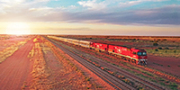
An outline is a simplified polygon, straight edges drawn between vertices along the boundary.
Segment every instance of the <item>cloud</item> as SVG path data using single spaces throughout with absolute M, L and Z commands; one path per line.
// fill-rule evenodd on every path
M 46 7 L 41 7 L 39 8 L 30 8 L 29 11 L 37 11 L 46 10 L 50 10 L 54 8 Z
M 96 0 L 81 1 L 77 2 L 83 6 L 83 7 L 87 7 L 91 10 L 76 11 L 70 12 L 72 11 L 68 11 L 68 9 L 74 9 L 79 8 L 79 7 L 72 5 L 68 7 L 59 6 L 59 7 L 52 8 L 45 5 L 44 4 L 50 0 L 25 1 L 21 0 L 21 4 L 15 3 L 17 4 L 8 4 L 7 2 L 3 3 L 0 3 L 0 20 L 1 22 L 6 21 L 13 21 L 40 22 L 59 22 L 80 23 L 106 23 L 110 24 L 127 25 L 158 25 L 156 24 L 165 25 L 179 25 L 180 23 L 180 9 L 179 11 L 180 5 L 173 5 L 165 6 L 160 8 L 148 9 L 137 9 L 122 11 L 116 11 L 122 8 L 121 7 L 117 7 L 106 9 L 108 8 L 107 6 L 111 3 L 116 3 L 120 1 L 118 0 L 113 0 L 113 2 L 110 2 L 111 0 L 100 1 Z M 161 0 L 138 0 L 133 2 L 131 1 L 132 4 L 142 1 L 163 1 Z M 100 9 L 98 11 L 96 8 Z M 42 3 L 37 3 L 40 2 Z M 96 10 L 92 10 L 95 9 L 96 9 Z
M 125 2 L 120 2 L 119 5 L 121 7 L 127 7 L 140 4 L 140 3 L 147 2 L 158 2 L 169 1 L 171 0 L 134 0 L 130 1 L 126 0 Z
M 104 1 L 100 0 L 88 0 L 86 1 L 78 1 L 78 4 L 82 6 L 83 7 L 87 8 L 89 10 L 100 10 L 107 9 L 111 7 L 119 7 L 115 5 L 118 4 L 120 8 L 121 7 L 127 7 L 139 4 L 145 2 L 156 2 L 171 1 L 169 0 L 102 0 Z
M 95 10 L 100 10 L 106 8 L 107 5 L 104 0 L 103 2 L 99 2 L 96 0 L 89 0 L 87 1 L 79 1 L 78 4 L 84 6 L 82 7 L 87 7 L 88 9 Z
M 0 2 L 7 3 L 20 3 L 26 1 L 24 0 L 12 0 L 14 1 L 10 0 L 0 0 Z
M 180 6 L 176 5 L 170 5 L 172 6 L 168 6 L 160 8 L 153 9 L 135 10 L 130 11 L 114 12 L 108 12 L 92 11 L 74 12 L 65 12 L 53 13 L 46 17 L 42 17 L 41 16 L 42 20 L 49 21 L 60 21 L 74 23 L 106 23 L 111 24 L 128 25 L 180 25 L 180 9 L 179 11 Z M 49 17 L 51 17 L 51 19 L 46 19 Z

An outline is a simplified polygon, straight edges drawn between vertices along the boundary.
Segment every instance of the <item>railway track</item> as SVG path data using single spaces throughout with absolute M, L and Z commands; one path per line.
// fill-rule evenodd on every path
M 49 41 L 50 41 L 56 46 L 62 50 L 73 58 L 84 66 L 88 69 L 94 73 L 102 79 L 108 83 L 113 87 L 118 90 L 137 90 L 133 87 L 128 85 L 122 81 L 106 72 L 95 66 L 84 59 L 73 53 L 67 49 L 58 44 L 51 40 L 47 38 Z
M 114 89 L 120 89 L 127 90 L 127 87 L 131 87 L 128 89 L 132 90 L 135 90 L 135 88 L 131 86 L 126 84 L 117 78 L 111 75 L 97 67 L 88 62 L 82 58 L 78 56 L 74 53 L 73 53 L 68 50 L 64 48 L 55 41 L 53 41 L 49 39 L 50 41 L 58 47 L 60 48 L 68 54 L 75 59 L 80 63 L 93 72 L 107 82 L 114 87 L 116 88 Z M 139 83 L 145 85 L 147 87 L 148 87 L 153 90 L 166 90 L 165 87 L 163 87 L 153 82 L 148 81 L 137 76 L 133 75 L 130 73 L 126 71 L 121 69 L 118 67 L 103 61 L 97 58 L 92 58 L 95 60 L 102 63 L 119 72 L 130 79 L 136 82 L 137 83 Z
M 126 77 L 132 80 L 132 81 L 136 81 L 134 82 L 142 84 L 148 87 L 153 90 L 165 90 L 165 87 L 163 87 L 153 82 L 148 81 L 139 77 L 132 74 L 122 69 L 121 69 L 118 67 L 109 63 L 107 63 L 97 58 L 92 58 L 95 60 L 105 65 L 106 66 L 107 66 L 112 69 L 113 69 L 118 72 L 125 76 Z

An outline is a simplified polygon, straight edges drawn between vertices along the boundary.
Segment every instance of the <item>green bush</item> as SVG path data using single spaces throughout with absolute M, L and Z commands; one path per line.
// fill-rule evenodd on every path
M 158 44 L 159 43 L 155 42 L 154 41 L 153 46 L 158 46 Z
M 155 51 L 158 51 L 158 49 L 155 49 Z
M 177 87 L 178 87 L 177 84 L 173 83 L 172 83 L 168 86 L 173 90 L 178 90 Z
M 86 77 L 86 79 L 85 77 L 86 81 L 90 81 L 91 77 Z
M 167 46 L 165 49 L 169 49 Z
M 160 84 L 164 86 L 165 86 L 165 83 L 161 82 Z
M 162 47 L 157 48 L 160 49 L 162 49 Z

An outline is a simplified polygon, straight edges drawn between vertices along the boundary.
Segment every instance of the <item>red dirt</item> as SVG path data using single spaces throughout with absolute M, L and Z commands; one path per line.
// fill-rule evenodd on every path
M 1 48 L 0 46 L 0 51 L 1 51 L 7 47 L 8 47 L 17 43 L 21 41 L 27 40 L 29 38 L 10 38 L 12 39 L 2 40 L 1 40 L 0 44 Z
M 61 71 L 57 70 L 58 68 L 56 67 L 62 68 L 62 64 L 61 66 L 56 66 L 58 65 L 57 60 L 53 60 L 52 55 L 50 54 L 45 54 L 47 55 L 46 58 L 47 62 L 49 62 L 49 64 L 48 64 L 52 71 L 56 71 L 52 74 L 57 74 L 53 76 L 55 76 L 54 78 L 56 78 L 55 80 L 59 80 L 55 82 L 64 81 L 65 78 L 71 78 L 69 83 L 68 81 L 67 83 L 67 81 L 62 84 L 58 85 L 59 86 L 55 85 L 55 87 L 59 88 L 66 87 L 70 85 L 72 86 L 69 87 L 73 87 L 74 90 L 78 89 L 82 90 L 87 88 L 84 87 L 89 87 L 90 89 L 107 90 L 114 90 L 113 87 L 112 87 L 90 71 L 84 67 L 75 60 L 58 48 L 56 49 L 55 47 L 50 49 L 52 49 L 52 50 L 59 60 L 59 63 L 63 64 L 63 66 L 67 66 L 65 68 L 66 71 L 62 71 L 63 69 Z M 69 70 L 70 70 L 69 66 L 69 65 L 66 64 L 66 59 L 68 60 L 69 60 L 74 64 L 76 64 L 74 65 L 79 67 L 77 68 L 81 70 L 80 71 L 76 69 L 75 70 L 75 66 L 74 68 L 73 66 L 74 70 L 69 72 L 71 72 L 71 74 L 68 74 Z M 86 81 L 84 75 L 80 72 L 83 71 L 86 77 L 91 77 L 90 83 L 89 81 Z M 58 74 L 60 72 L 65 74 L 65 76 L 64 76 L 60 74 Z M 96 85 L 101 86 L 103 87 L 101 88 L 97 88 Z M 66 58 L 67 59 L 63 58 L 61 55 L 65 56 Z M 76 79 L 76 78 L 80 78 L 81 79 Z M 62 78 L 58 78 L 58 77 L 60 77 Z M 77 72 L 75 73 L 72 72 Z M 61 79 L 64 78 L 63 80 Z M 52 47 L 51 45 L 50 47 Z M 78 76 L 77 74 L 78 72 Z M 56 75 L 57 76 L 58 76 L 57 78 Z M 67 85 L 68 83 L 69 85 Z M 75 85 L 77 86 L 74 86 Z
M 180 65 L 179 67 L 180 63 L 180 59 L 171 57 L 164 57 L 156 56 L 148 55 L 148 66 L 156 69 L 170 73 L 177 76 L 180 76 L 180 71 L 179 73 Z M 156 65 L 159 64 L 161 65 Z M 162 65 L 164 66 L 159 66 Z M 169 68 L 168 66 L 169 64 Z M 153 64 L 154 63 L 156 64 Z
M 23 84 L 27 77 L 30 72 L 31 69 L 29 68 L 32 68 L 32 65 L 28 57 L 27 57 L 29 53 L 33 46 L 33 43 L 31 39 L 30 41 L 29 41 L 23 46 L 18 50 L 11 56 L 5 60 L 5 61 L 0 64 L 0 90 L 20 90 Z
M 25 45 L 20 47 L 12 56 L 8 57 L 5 61 L 0 64 L 0 90 L 19 90 L 23 89 L 27 90 L 31 89 L 31 85 L 34 81 L 33 77 L 31 71 L 32 73 L 34 63 L 30 59 L 32 58 L 28 58 L 28 56 L 34 45 L 35 45 L 33 41 L 34 39 L 31 38 Z M 79 73 L 79 74 L 75 71 L 70 70 L 65 67 L 67 69 L 64 69 L 60 63 L 54 55 L 52 55 L 56 52 L 47 52 L 49 53 L 45 54 L 47 66 L 48 67 L 47 70 L 50 75 L 47 79 L 49 84 L 47 85 L 51 84 L 55 87 L 52 88 L 56 89 L 68 88 L 74 87 L 71 89 L 77 89 L 82 87 L 86 88 L 87 87 L 92 87 L 87 85 L 91 85 L 88 81 L 86 85 L 85 82 L 86 84 L 85 79 L 79 76 L 78 75 L 82 73 Z M 105 87 L 109 87 L 103 80 L 97 79 L 99 78 L 91 73 L 89 74 L 98 81 L 95 82 L 98 83 L 100 82 L 108 86 Z M 24 38 L 26 39 L 23 39 L 15 41 L 16 39 L 13 40 L 16 42 L 12 43 L 13 42 L 8 43 L 8 41 L 6 41 L 9 45 L 5 46 L 7 47 L 10 45 L 22 40 L 28 39 L 29 38 Z M 61 72 L 67 72 L 67 71 L 71 73 L 72 71 L 72 74 L 65 75 L 67 74 Z M 62 81 L 65 79 L 70 81 L 71 82 L 66 81 Z M 43 42 L 40 40 L 36 41 L 39 42 Z M 103 87 L 102 89 L 107 89 Z M 77 74 L 73 74 L 73 72 L 75 73 Z M 80 83 L 82 84 L 77 84 Z M 102 86 L 104 86 L 103 84 Z M 64 63 L 63 64 L 64 66 Z M 65 71 L 62 71 L 63 70 Z M 64 83 L 65 82 L 67 83 Z M 72 87 L 69 87 L 70 86 Z
M 70 61 L 71 59 L 71 63 L 72 62 L 77 66 L 80 68 L 81 68 L 82 72 L 83 71 L 87 73 L 83 73 L 87 76 L 92 77 L 92 81 L 96 82 L 94 83 L 99 83 L 100 86 L 103 86 L 103 89 L 108 90 L 115 90 L 115 89 L 103 80 L 96 75 L 88 69 L 86 68 L 78 62 L 68 55 L 66 53 L 64 56 L 68 57 L 69 59 Z M 64 53 L 64 52 L 59 49 L 60 52 L 63 53 Z

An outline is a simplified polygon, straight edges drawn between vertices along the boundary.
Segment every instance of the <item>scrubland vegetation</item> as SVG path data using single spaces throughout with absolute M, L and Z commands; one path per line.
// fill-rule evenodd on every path
M 28 57 L 32 59 L 31 60 L 33 63 L 33 69 L 31 73 L 32 77 L 32 81 L 28 81 L 32 83 L 30 83 L 21 87 L 24 89 L 28 88 L 31 89 L 41 89 L 45 90 L 60 89 L 93 89 L 91 88 L 95 89 L 96 84 L 91 81 L 90 82 L 90 78 L 85 76 L 83 72 L 74 65 L 68 58 L 63 55 L 66 53 L 64 53 L 58 48 L 48 41 L 47 41 L 43 38 L 41 38 L 41 41 L 41 42 L 38 41 L 40 38 L 36 38 L 32 41 L 35 43 L 33 49 L 29 53 Z M 27 87 L 22 87 L 24 86 L 29 86 Z
M 118 66 L 123 69 L 142 78 L 146 79 L 153 82 L 166 87 L 173 90 L 178 90 L 180 87 L 179 82 L 180 84 L 180 78 L 171 74 L 169 74 L 163 71 L 148 67 L 134 66 L 130 64 L 123 62 L 116 60 L 118 59 L 114 59 L 110 56 L 93 50 L 94 51 L 89 50 L 77 49 L 80 48 L 75 46 L 76 49 L 72 48 L 73 45 L 69 45 L 70 47 L 69 47 L 65 45 L 63 46 L 66 47 L 73 52 L 77 54 L 81 57 L 86 59 L 93 64 L 98 67 L 108 72 L 108 73 L 118 77 L 122 80 L 128 84 L 135 86 L 136 84 L 125 76 L 121 74 L 107 66 L 102 64 L 99 62 L 95 60 L 90 58 L 91 55 L 95 56 L 94 58 L 99 58 L 106 61 L 107 63 L 111 63 L 113 65 Z M 174 57 L 179 58 L 180 54 L 179 55 L 180 51 L 179 47 L 180 43 L 176 41 L 172 41 L 175 40 L 177 39 L 169 40 L 164 38 L 162 39 L 152 39 L 150 40 L 140 39 L 134 38 L 136 39 L 116 39 L 110 38 L 112 39 L 102 38 L 94 38 L 92 37 L 88 38 L 84 37 L 82 38 L 67 36 L 69 37 L 79 39 L 94 41 L 96 42 L 109 43 L 120 45 L 128 46 L 145 49 L 149 55 L 164 57 Z M 157 65 L 162 67 L 166 67 L 170 68 L 172 66 L 170 65 L 164 66 L 163 64 L 159 63 L 155 63 L 153 62 L 154 65 Z M 140 87 L 142 89 L 146 87 Z M 90 55 L 87 55 L 88 52 Z M 122 63 L 121 64 L 121 65 L 118 64 Z

